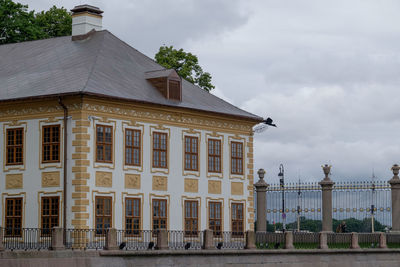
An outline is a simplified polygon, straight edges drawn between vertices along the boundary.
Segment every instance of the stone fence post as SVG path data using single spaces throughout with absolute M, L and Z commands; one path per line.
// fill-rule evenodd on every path
M 320 232 L 319 235 L 319 249 L 328 249 L 327 234 L 327 232 Z
M 106 234 L 105 243 L 105 245 L 104 249 L 107 250 L 118 250 L 119 248 L 117 245 L 117 232 L 115 228 L 108 228 Z
M 360 247 L 359 248 L 358 237 L 358 233 L 354 232 L 352 232 L 351 235 L 351 244 L 350 248 L 353 249 L 359 249 Z
M 157 244 L 156 249 L 159 250 L 165 250 L 169 249 L 168 244 L 168 233 L 166 229 L 159 229 L 157 233 Z
M 206 229 L 205 231 L 204 229 L 203 240 L 203 245 L 202 249 L 214 249 L 215 247 L 213 239 L 213 231 L 210 229 Z
M 245 249 L 255 249 L 256 247 L 255 242 L 256 244 L 256 235 L 254 231 L 249 230 L 249 231 L 246 232 L 246 240 Z
M 266 221 L 266 191 L 268 186 L 269 186 L 264 180 L 265 170 L 263 169 L 259 169 L 257 173 L 258 173 L 259 177 L 259 181 L 256 183 L 254 185 L 256 189 L 257 199 L 257 205 L 256 209 L 257 213 L 257 223 L 256 232 L 266 232 L 267 228 Z
M 294 249 L 293 242 L 293 232 L 289 231 L 285 231 L 285 243 L 284 248 L 287 249 Z
M 391 180 L 388 181 L 391 186 L 391 191 L 392 211 L 392 231 L 400 231 L 400 180 L 398 174 L 399 174 L 400 166 L 396 164 L 394 164 L 391 169 L 394 175 Z
M 325 178 L 319 182 L 320 185 L 322 189 L 322 231 L 325 231 L 332 232 L 332 191 L 334 183 L 330 178 L 329 175 L 331 167 L 326 164 L 322 166 L 324 174 L 325 174 Z
M 64 229 L 60 227 L 53 227 L 51 235 L 52 233 L 51 248 L 53 250 L 61 250 L 65 249 L 64 240 Z
M 386 233 L 381 232 L 380 234 L 379 232 L 379 248 L 387 248 L 387 244 Z

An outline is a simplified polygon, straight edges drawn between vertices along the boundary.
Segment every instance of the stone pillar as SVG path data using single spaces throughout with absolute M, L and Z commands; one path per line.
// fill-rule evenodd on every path
M 61 250 L 65 249 L 65 248 L 63 240 L 64 233 L 64 229 L 60 227 L 55 227 L 52 230 L 51 250 Z
M 327 232 L 320 232 L 319 235 L 319 249 L 328 249 L 327 236 Z
M 380 234 L 379 232 L 379 248 L 387 248 L 386 234 L 381 232 Z
M 169 249 L 168 244 L 168 234 L 167 230 L 163 229 L 159 230 L 158 229 L 157 236 L 157 244 L 156 249 L 159 250 L 167 250 Z
M 203 249 L 214 249 L 215 247 L 213 237 L 213 231 L 210 229 L 206 229 L 205 231 L 204 229 L 203 240 Z
M 118 250 L 119 248 L 117 245 L 117 232 L 115 228 L 108 228 L 107 231 L 106 236 L 105 245 L 104 249 L 107 250 Z
M 293 233 L 290 231 L 286 231 L 285 234 L 285 244 L 284 248 L 287 249 L 294 249 L 293 242 Z
M 254 185 L 256 189 L 257 199 L 257 205 L 256 209 L 257 213 L 257 223 L 256 232 L 266 232 L 267 228 L 266 219 L 266 191 L 268 186 L 269 186 L 264 180 L 265 170 L 263 169 L 259 169 L 257 173 L 258 173 L 259 177 L 259 181 L 256 183 Z
M 359 248 L 358 237 L 358 233 L 354 232 L 352 232 L 351 235 L 351 244 L 350 248 L 353 249 L 359 249 L 360 247 Z
M 325 231 L 332 232 L 332 191 L 334 183 L 330 178 L 329 175 L 331 167 L 326 164 L 322 166 L 325 176 L 325 178 L 319 182 L 320 185 L 322 189 L 322 231 Z
M 250 230 L 246 232 L 246 242 L 245 249 L 255 249 L 256 247 L 255 242 L 256 244 L 256 236 L 255 232 Z
M 392 179 L 388 181 L 390 183 L 391 187 L 392 212 L 392 231 L 400 231 L 400 180 L 398 174 L 399 174 L 400 166 L 396 164 L 394 164 L 391 169 L 394 175 Z

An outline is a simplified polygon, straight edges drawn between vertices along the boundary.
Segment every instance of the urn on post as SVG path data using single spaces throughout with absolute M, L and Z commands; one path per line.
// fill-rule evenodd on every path
M 322 166 L 321 166 L 323 170 L 325 176 L 319 183 L 321 187 L 322 191 L 322 231 L 325 231 L 332 232 L 332 191 L 334 183 L 330 178 L 329 176 L 330 172 L 332 166 L 326 164 Z
M 394 164 L 391 168 L 393 175 L 392 179 L 388 181 L 391 186 L 391 190 L 392 212 L 392 231 L 396 231 L 396 232 L 400 231 L 400 182 L 399 173 L 400 167 L 398 164 Z
M 257 224 L 256 231 L 259 232 L 265 232 L 267 228 L 266 221 L 266 191 L 268 186 L 269 186 L 264 180 L 265 173 L 266 173 L 264 169 L 259 169 L 257 173 L 259 177 L 259 178 L 258 182 L 254 184 L 255 188 L 256 188 L 257 202 L 256 210 L 257 212 Z

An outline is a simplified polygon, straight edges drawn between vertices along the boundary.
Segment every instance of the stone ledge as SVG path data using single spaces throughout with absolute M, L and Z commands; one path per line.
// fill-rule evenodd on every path
M 221 255 L 221 256 L 228 255 L 235 255 L 239 256 L 244 255 L 278 255 L 282 254 L 287 255 L 287 254 L 298 255 L 306 255 L 310 254 L 314 255 L 335 254 L 376 254 L 399 253 L 400 249 L 286 249 L 280 249 L 276 250 L 270 249 L 234 250 L 229 250 L 225 249 L 223 250 L 214 249 L 210 250 L 163 250 L 141 251 L 119 251 L 121 250 L 109 251 L 104 250 L 99 252 L 99 256 L 120 256 L 124 257 L 137 256 L 159 256 L 190 255 L 212 255 L 216 256 Z

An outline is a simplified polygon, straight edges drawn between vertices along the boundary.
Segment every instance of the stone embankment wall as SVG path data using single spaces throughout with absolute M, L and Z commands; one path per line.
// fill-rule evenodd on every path
M 289 266 L 300 267 L 319 266 L 328 267 L 332 266 L 349 267 L 359 267 L 357 266 L 369 267 L 386 266 L 384 267 L 400 266 L 400 250 L 387 249 L 383 250 L 381 249 L 331 250 L 282 250 L 274 251 L 258 250 L 236 251 L 211 250 L 209 251 L 146 251 L 144 252 L 120 251 L 23 251 L 13 252 L 9 251 L 0 253 L 0 266 L 17 267 L 25 266 L 44 267 L 56 266 L 57 267 L 84 267 L 94 266 L 98 267 L 107 266 L 117 267 L 138 266 L 234 266 Z

